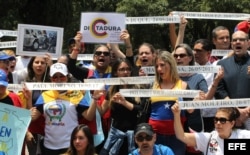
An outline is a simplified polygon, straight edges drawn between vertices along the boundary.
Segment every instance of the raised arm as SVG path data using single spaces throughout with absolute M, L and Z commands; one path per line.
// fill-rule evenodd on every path
M 195 135 L 194 133 L 188 133 L 184 132 L 184 130 L 182 124 L 181 125 L 180 111 L 178 102 L 177 102 L 171 107 L 174 117 L 174 128 L 176 137 L 181 141 L 187 145 L 191 147 L 195 147 L 196 146 L 196 142 Z

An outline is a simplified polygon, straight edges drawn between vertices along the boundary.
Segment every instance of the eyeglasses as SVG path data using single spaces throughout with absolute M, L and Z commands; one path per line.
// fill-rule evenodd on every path
M 131 72 L 131 69 L 129 68 L 122 68 L 118 69 L 119 72 L 123 72 L 128 71 L 126 72 Z
M 151 141 L 153 138 L 153 136 L 147 135 L 145 136 L 137 136 L 136 139 L 138 142 L 143 142 L 144 140 L 149 141 Z
M 231 121 L 226 118 L 220 117 L 221 118 L 216 117 L 215 116 L 214 121 L 215 124 L 219 122 L 222 124 L 224 124 L 228 121 Z
M 173 56 L 176 58 L 181 57 L 179 58 L 183 58 L 187 56 L 187 54 L 174 54 Z
M 244 38 L 234 38 L 233 37 L 232 42 L 238 42 L 236 41 L 243 42 L 247 40 L 248 39 Z
M 110 56 L 110 52 L 108 51 L 96 51 L 94 54 L 98 56 L 101 56 L 103 54 L 105 56 Z
M 59 78 L 61 82 L 62 81 L 66 80 L 67 76 L 60 75 L 58 76 L 52 76 L 53 81 L 54 80 L 58 80 Z

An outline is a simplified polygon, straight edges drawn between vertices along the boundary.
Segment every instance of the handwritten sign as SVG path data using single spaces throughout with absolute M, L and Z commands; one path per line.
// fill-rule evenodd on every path
M 0 103 L 0 154 L 7 155 L 20 155 L 21 153 L 22 148 L 25 135 L 31 119 L 30 111 L 25 109 L 15 107 L 4 103 Z

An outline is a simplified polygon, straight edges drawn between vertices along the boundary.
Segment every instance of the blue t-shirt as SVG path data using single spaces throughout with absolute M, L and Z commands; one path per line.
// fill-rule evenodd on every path
M 160 144 L 158 145 L 155 144 L 153 150 L 153 155 L 174 155 L 174 154 L 171 148 L 168 147 Z M 138 149 L 135 150 L 131 153 L 128 155 L 140 155 L 140 152 L 139 154 Z

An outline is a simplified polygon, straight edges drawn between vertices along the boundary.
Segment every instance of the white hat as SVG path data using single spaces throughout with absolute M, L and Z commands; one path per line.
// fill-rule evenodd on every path
M 64 75 L 64 76 L 68 75 L 68 70 L 66 65 L 62 63 L 56 63 L 52 65 L 51 64 L 50 70 L 50 74 L 51 78 L 55 73 L 60 73 Z

